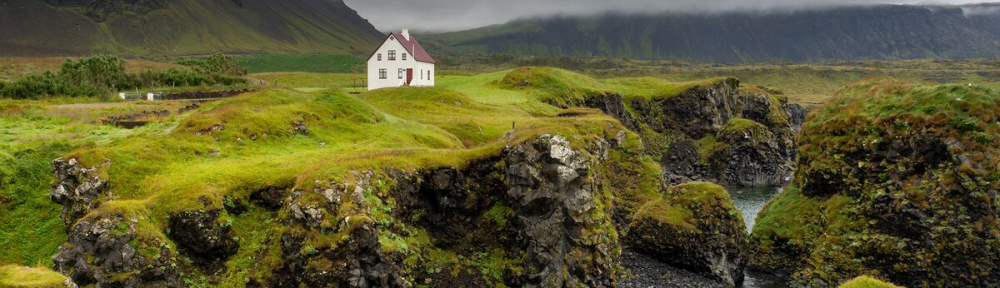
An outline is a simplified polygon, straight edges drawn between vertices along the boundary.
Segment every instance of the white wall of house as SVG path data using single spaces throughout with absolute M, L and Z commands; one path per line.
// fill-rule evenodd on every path
M 416 61 L 399 42 L 394 37 L 390 37 L 378 49 L 369 60 L 367 67 L 368 89 L 371 90 L 390 87 L 398 87 L 403 86 L 406 78 L 406 69 L 413 69 L 413 79 L 410 83 L 411 86 L 434 86 L 435 81 L 434 68 L 434 64 L 421 62 Z M 395 60 L 390 60 L 390 52 L 395 51 Z M 385 74 L 385 79 L 381 78 L 383 70 Z M 430 79 L 428 79 L 427 71 L 430 71 Z M 421 70 L 424 70 L 421 76 Z M 405 54 L 405 61 L 403 54 Z

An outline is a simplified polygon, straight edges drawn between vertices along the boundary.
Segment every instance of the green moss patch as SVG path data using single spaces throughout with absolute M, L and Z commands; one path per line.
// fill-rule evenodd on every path
M 859 276 L 838 286 L 838 288 L 901 288 L 901 286 L 897 286 L 868 276 Z
M 43 268 L 32 268 L 12 265 L 0 266 L 0 287 L 19 288 L 57 288 L 66 287 L 65 282 L 67 278 L 49 269 Z

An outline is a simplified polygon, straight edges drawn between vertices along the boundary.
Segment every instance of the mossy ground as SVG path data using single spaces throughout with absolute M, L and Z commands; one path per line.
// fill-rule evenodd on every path
M 57 288 L 66 287 L 64 282 L 68 279 L 63 276 L 49 269 L 43 268 L 36 268 L 24 267 L 16 265 L 8 265 L 4 266 L 0 266 L 0 287 L 5 288 Z

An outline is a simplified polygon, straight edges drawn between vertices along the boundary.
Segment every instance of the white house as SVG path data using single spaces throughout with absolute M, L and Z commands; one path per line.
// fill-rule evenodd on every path
M 409 33 L 408 29 L 403 29 L 401 33 L 391 33 L 379 48 L 372 53 L 368 60 L 368 89 L 371 90 L 389 87 L 412 86 L 435 86 L 435 61 Z

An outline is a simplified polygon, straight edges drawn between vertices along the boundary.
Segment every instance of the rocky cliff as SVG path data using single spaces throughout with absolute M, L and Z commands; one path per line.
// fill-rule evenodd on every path
M 625 126 L 641 135 L 648 154 L 661 160 L 666 184 L 678 184 L 691 181 L 709 181 L 732 187 L 781 186 L 790 180 L 796 152 L 795 135 L 804 120 L 806 110 L 797 104 L 789 104 L 786 97 L 779 91 L 762 87 L 743 85 L 736 78 L 722 78 L 694 83 L 645 83 L 644 89 L 654 92 L 636 92 L 582 75 L 558 69 L 541 67 L 525 67 L 510 72 L 496 84 L 506 89 L 532 91 L 543 101 L 559 107 L 579 106 L 596 108 L 617 119 Z
M 1000 94 L 989 89 L 964 85 L 929 86 L 887 81 L 864 81 L 850 86 L 812 115 L 802 129 L 797 171 L 791 186 L 769 203 L 760 214 L 752 234 L 751 267 L 790 276 L 795 284 L 806 287 L 834 286 L 857 275 L 871 275 L 908 287 L 1000 287 L 1000 228 L 997 191 L 1000 172 L 1000 146 L 996 139 Z
M 634 136 L 627 147 L 623 133 L 608 133 L 606 137 L 574 143 L 561 136 L 543 135 L 523 143 L 514 143 L 496 155 L 479 159 L 461 168 L 443 167 L 410 172 L 391 169 L 352 173 L 340 181 L 321 181 L 298 187 L 274 187 L 250 193 L 246 199 L 231 199 L 219 209 L 203 208 L 172 215 L 164 232 L 146 230 L 147 220 L 93 212 L 104 192 L 107 182 L 89 174 L 97 168 L 83 168 L 75 159 L 54 161 L 59 183 L 53 188 L 53 197 L 73 213 L 65 213 L 70 238 L 54 258 L 57 270 L 81 285 L 132 287 L 182 287 L 181 275 L 188 269 L 216 272 L 239 248 L 231 225 L 220 215 L 237 215 L 248 210 L 271 210 L 287 228 L 277 236 L 280 262 L 272 277 L 252 280 L 257 285 L 271 287 L 405 287 L 421 284 L 436 286 L 491 286 L 499 283 L 524 287 L 613 287 L 619 275 L 620 240 L 614 222 L 616 192 L 623 198 L 642 198 L 635 189 L 611 190 L 613 177 L 630 177 L 631 172 L 611 167 L 628 166 L 639 156 L 628 156 L 639 142 Z M 659 181 L 649 177 L 646 185 L 655 188 Z M 201 199 L 203 207 L 212 207 L 211 200 Z M 622 211 L 632 211 L 627 204 L 621 204 Z
M 587 98 L 586 105 L 601 109 L 643 135 L 647 148 L 654 157 L 658 157 L 664 169 L 664 179 L 669 184 L 678 184 L 691 181 L 710 181 L 733 187 L 753 187 L 780 186 L 790 180 L 796 149 L 794 136 L 804 117 L 801 106 L 787 103 L 787 99 L 778 92 L 756 87 L 740 85 L 738 79 L 726 78 L 704 85 L 694 86 L 676 96 L 647 98 L 635 97 L 628 99 L 617 94 L 594 95 Z

